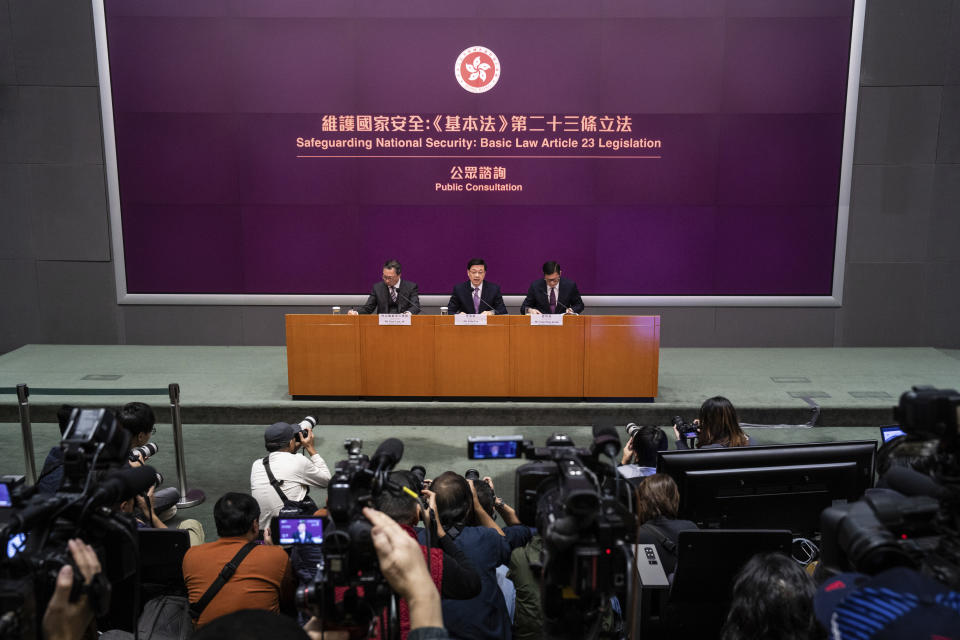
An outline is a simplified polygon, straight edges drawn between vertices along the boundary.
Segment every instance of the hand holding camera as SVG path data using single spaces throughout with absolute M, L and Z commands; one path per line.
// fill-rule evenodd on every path
M 311 456 L 317 454 L 314 444 L 315 438 L 313 429 L 317 423 L 316 419 L 311 416 L 307 416 L 304 420 L 299 423 L 300 430 L 295 435 L 296 440 L 307 452 Z

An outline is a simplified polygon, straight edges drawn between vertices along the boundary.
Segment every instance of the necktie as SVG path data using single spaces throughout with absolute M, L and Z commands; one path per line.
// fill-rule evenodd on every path
M 390 294 L 392 302 L 396 303 L 397 301 L 397 292 L 395 287 L 391 286 L 390 289 Z
M 473 287 L 473 299 L 475 314 L 480 314 L 480 304 L 479 291 L 479 287 Z
M 556 288 L 551 286 L 550 291 L 550 296 L 549 301 L 550 313 L 552 314 L 556 313 L 557 300 L 556 299 Z

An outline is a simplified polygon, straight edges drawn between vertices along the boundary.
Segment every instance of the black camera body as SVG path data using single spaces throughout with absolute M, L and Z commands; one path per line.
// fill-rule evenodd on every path
M 109 614 L 112 622 L 123 616 L 123 625 L 131 624 L 125 602 L 111 610 L 111 584 L 120 585 L 134 576 L 138 561 L 136 526 L 133 516 L 111 509 L 118 503 L 148 489 L 155 479 L 155 471 L 150 467 L 120 470 L 126 464 L 129 435 L 111 411 L 104 409 L 77 409 L 73 411 L 61 443 L 64 453 L 64 478 L 61 490 L 54 494 L 39 494 L 34 486 L 17 486 L 12 490 L 0 541 L 7 553 L 0 554 L 0 597 L 7 606 L 18 607 L 19 628 L 0 635 L 4 640 L 8 637 L 31 638 L 40 628 L 39 618 L 53 592 L 59 570 L 65 564 L 74 564 L 66 543 L 72 538 L 80 538 L 95 549 L 103 571 L 88 589 L 91 605 L 98 616 Z M 74 590 L 80 590 L 84 576 L 74 567 Z M 128 597 L 130 590 L 124 589 L 117 594 Z M 11 600 L 14 591 L 22 594 Z
M 615 467 L 600 461 L 599 454 L 605 453 L 616 460 L 620 446 L 615 434 L 594 430 L 594 445 L 589 449 L 576 448 L 569 438 L 556 434 L 549 439 L 546 447 L 528 448 L 525 454 L 532 461 L 516 469 L 518 517 L 525 525 L 536 526 L 544 541 L 542 564 L 542 602 L 547 630 L 556 637 L 583 637 L 605 611 L 611 595 L 617 595 L 621 602 L 629 602 L 630 575 L 633 542 L 636 535 L 636 518 L 630 493 L 617 478 Z
M 699 426 L 694 423 L 687 423 L 682 416 L 674 416 L 672 420 L 672 424 L 678 431 L 681 437 L 687 440 L 693 440 L 699 436 Z
M 911 469 L 894 467 L 884 477 L 891 489 L 873 489 L 857 503 L 828 507 L 821 516 L 823 560 L 818 571 L 826 575 L 853 570 L 873 574 L 895 566 L 903 566 L 918 570 L 955 589 L 960 587 L 960 484 L 958 470 L 958 412 L 960 408 L 960 395 L 954 390 L 917 386 L 902 395 L 894 413 L 907 437 L 920 440 L 939 438 L 934 479 Z

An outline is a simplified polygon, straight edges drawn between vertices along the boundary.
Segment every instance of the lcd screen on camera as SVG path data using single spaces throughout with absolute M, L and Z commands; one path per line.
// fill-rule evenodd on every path
M 19 533 L 10 537 L 7 542 L 6 547 L 7 558 L 11 559 L 26 549 L 27 533 Z
M 471 442 L 470 457 L 472 459 L 517 458 L 519 454 L 518 446 L 519 442 L 512 440 Z
M 0 483 L 0 507 L 11 507 L 12 505 L 9 488 L 7 484 L 3 483 Z
M 78 410 L 64 439 L 69 440 L 89 441 L 93 436 L 101 420 L 103 412 L 102 410 Z
M 321 517 L 281 518 L 279 519 L 279 544 L 283 545 L 290 544 L 307 544 L 318 545 L 323 543 L 323 523 Z
M 896 426 L 888 426 L 886 427 L 881 427 L 881 433 L 883 442 L 888 442 L 893 439 L 902 436 L 906 435 L 904 431 L 900 427 Z
M 698 431 L 695 429 L 691 429 L 683 432 L 684 439 L 685 438 L 689 439 L 696 438 L 698 435 Z

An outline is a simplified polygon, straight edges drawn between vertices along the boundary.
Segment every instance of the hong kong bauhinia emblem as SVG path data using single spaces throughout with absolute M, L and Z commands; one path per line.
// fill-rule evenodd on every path
M 501 66 L 499 60 L 492 50 L 482 46 L 473 46 L 466 49 L 458 56 L 455 66 L 455 76 L 462 88 L 473 93 L 482 93 L 490 90 L 497 84 L 501 73 Z

